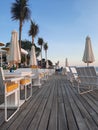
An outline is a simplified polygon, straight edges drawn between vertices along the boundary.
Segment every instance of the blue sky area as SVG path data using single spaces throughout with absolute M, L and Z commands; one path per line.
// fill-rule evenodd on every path
M 65 66 L 65 58 L 68 58 L 69 64 L 72 65 L 78 65 L 76 66 L 82 65 L 86 65 L 82 61 L 83 54 L 85 46 L 85 37 L 89 35 L 91 39 L 94 54 L 95 58 L 95 62 L 91 65 L 95 65 L 98 66 L 98 0 L 29 0 L 29 7 L 31 10 L 32 14 L 31 18 L 39 25 L 39 32 L 35 40 L 36 46 L 38 37 L 42 37 L 43 38 L 45 42 L 47 42 L 49 47 L 48 52 L 48 57 L 54 64 L 58 61 L 59 61 L 61 66 Z M 19 25 L 18 21 L 12 21 L 10 12 L 12 4 L 15 0 L 4 0 L 0 2 L 0 30 L 1 30 L 0 35 L 0 41 L 6 43 L 10 41 L 11 39 L 11 34 L 12 30 L 16 30 L 18 32 Z M 26 39 L 31 41 L 31 37 L 28 36 L 28 31 L 30 27 L 30 23 L 29 21 L 24 23 L 22 33 L 22 40 Z M 44 54 L 44 50 L 43 53 L 43 57 L 45 57 Z

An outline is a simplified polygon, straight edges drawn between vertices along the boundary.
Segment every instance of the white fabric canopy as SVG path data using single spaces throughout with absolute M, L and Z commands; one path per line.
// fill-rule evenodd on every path
M 21 49 L 21 53 L 25 55 L 29 54 L 28 53 L 27 51 L 22 48 Z
M 90 38 L 88 35 L 86 38 L 85 48 L 83 58 L 82 60 L 86 63 L 87 63 L 87 65 L 88 67 L 90 62 L 91 63 L 95 61 L 93 52 Z
M 2 51 L 4 51 L 8 52 L 9 51 L 9 47 L 4 47 L 0 49 L 0 53 Z M 21 48 L 21 53 L 27 55 L 28 53 L 25 49 Z
M 21 57 L 19 48 L 18 37 L 18 33 L 16 31 L 12 31 L 11 42 L 9 49 L 9 53 L 8 62 L 12 64 L 16 63 L 20 63 L 21 61 Z
M 6 50 L 2 50 L 2 48 L 0 48 L 0 53 L 6 53 Z
M 46 62 L 46 68 L 48 69 L 49 68 L 48 59 Z
M 0 61 L 2 67 L 2 54 L 5 53 L 6 53 L 6 51 L 1 49 L 0 47 L 0 51 L 1 63 Z
M 0 42 L 0 46 L 4 46 L 5 44 L 2 42 Z
M 36 46 L 32 45 L 30 57 L 30 66 L 34 66 L 33 65 L 37 66 L 36 54 L 35 53 L 35 47 Z
M 65 62 L 65 67 L 66 67 L 70 66 L 68 64 L 68 59 L 66 57 Z

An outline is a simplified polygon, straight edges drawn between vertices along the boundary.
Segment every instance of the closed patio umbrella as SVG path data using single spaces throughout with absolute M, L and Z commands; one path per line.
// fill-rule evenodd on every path
M 1 49 L 0 47 L 0 55 L 1 59 L 0 63 L 1 65 L 0 66 L 2 66 L 2 54 L 5 53 L 6 53 L 6 51 Z
M 68 64 L 68 59 L 66 57 L 65 62 L 65 67 L 66 67 L 70 66 Z
M 32 68 L 36 68 L 37 67 L 37 63 L 35 50 L 35 46 L 33 44 L 31 48 L 30 59 L 30 65 Z
M 6 51 L 7 52 L 7 56 L 5 57 L 7 57 L 7 61 L 9 61 L 9 52 L 10 48 L 8 47 L 2 47 L 1 49 Z M 25 49 L 21 48 L 21 54 L 28 55 L 28 53 Z
M 21 48 L 21 53 L 27 55 L 28 53 L 25 49 Z M 3 50 L 9 51 L 9 47 L 2 47 L 4 48 L 0 48 Z
M 2 51 L 0 47 L 0 51 L 1 61 L 1 67 L 2 65 L 2 52 L 4 52 L 3 49 Z M 0 46 L 4 46 L 4 43 L 0 42 Z
M 46 62 L 46 68 L 48 69 L 49 68 L 48 59 Z
M 68 58 L 66 58 L 65 61 L 65 70 L 63 70 L 65 74 L 69 73 L 70 72 L 69 69 Z
M 82 61 L 88 64 L 86 65 L 89 66 L 89 63 L 93 63 L 95 61 L 93 52 L 91 42 L 91 40 L 89 36 L 87 36 L 86 39 L 85 48 L 83 57 Z
M 6 57 L 8 63 L 9 61 L 9 52 L 10 48 L 8 47 L 2 47 L 1 49 L 5 51 L 6 51 Z
M 16 64 L 21 62 L 21 58 L 19 46 L 18 37 L 18 33 L 16 31 L 12 31 L 11 42 L 11 43 L 9 47 L 9 56 L 8 61 L 12 66 L 12 64 Z
M 21 53 L 25 55 L 28 55 L 28 53 L 25 49 L 21 48 Z

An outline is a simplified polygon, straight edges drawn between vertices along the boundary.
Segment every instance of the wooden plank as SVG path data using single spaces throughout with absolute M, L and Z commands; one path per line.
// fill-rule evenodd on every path
M 98 106 L 93 102 L 91 101 L 93 100 L 91 100 L 87 97 L 88 96 L 84 94 L 83 96 L 86 101 L 88 102 L 91 107 L 93 107 L 93 108 L 96 112 L 97 114 L 98 112 Z
M 58 107 L 59 111 L 59 116 L 58 114 L 59 118 L 59 130 L 68 130 L 67 123 L 65 115 L 64 103 L 59 103 L 58 105 L 59 109 Z
M 63 82 L 62 90 L 64 102 L 66 114 L 66 116 L 68 124 L 68 129 L 71 130 L 77 130 L 78 129 L 77 124 L 75 120 L 73 112 L 71 107 L 70 104 L 67 94 L 65 90 L 67 90 L 65 88 L 67 87 L 64 81 Z
M 96 92 L 89 93 L 84 95 L 79 95 L 77 92 L 77 88 L 75 87 L 73 88 L 70 82 L 66 80 L 66 77 L 61 75 L 54 75 L 51 77 L 49 77 L 48 81 L 45 83 L 41 89 L 35 88 L 32 89 L 35 90 L 35 91 L 30 99 L 22 105 L 19 111 L 9 122 L 5 123 L 4 122 L 4 117 L 3 114 L 5 113 L 0 110 L 0 130 L 11 130 L 15 129 L 20 130 L 66 130 L 97 130 L 98 128 L 98 91 Z
M 51 107 L 53 99 L 54 88 L 54 84 L 50 84 L 52 85 L 52 89 L 47 103 L 46 106 L 45 110 L 44 110 L 42 118 L 38 128 L 38 130 L 46 130 L 48 125 L 48 122 L 51 111 Z
M 31 121 L 34 117 L 34 116 L 36 113 L 36 112 L 39 107 L 43 97 L 43 93 L 47 91 L 46 90 L 49 88 L 44 88 L 43 91 L 42 91 L 38 94 L 40 95 L 36 97 L 32 100 L 31 101 L 29 105 L 29 107 L 28 105 L 25 111 L 24 110 L 22 115 L 21 113 L 19 120 L 17 118 L 17 122 L 16 120 L 14 125 L 13 123 L 13 128 L 15 125 L 17 129 L 18 127 L 18 130 L 27 130 L 28 127 Z M 19 121 L 20 120 L 21 120 L 20 124 L 17 125 L 17 124 Z M 12 130 L 12 127 L 9 129 Z M 24 115 L 25 113 L 25 117 Z
M 14 116 L 9 122 L 5 123 L 4 120 L 4 110 L 2 110 L 4 109 L 0 110 L 0 114 L 2 115 L 2 119 L 0 116 L 0 128 L 5 129 L 13 122 Z M 37 94 L 35 92 L 39 89 L 36 87 L 37 88 L 33 87 L 32 91 L 33 89 L 33 93 L 31 94 Z M 15 118 L 17 115 L 16 113 Z M 25 109 L 25 108 L 24 107 L 24 109 Z
M 69 88 L 72 96 L 74 100 L 75 102 L 76 100 L 76 105 L 77 105 L 79 109 L 82 114 L 83 118 L 85 121 L 89 129 L 89 130 L 96 129 L 97 129 L 97 127 L 94 121 L 90 115 L 87 110 L 81 102 L 82 101 L 78 99 L 83 98 L 81 97 L 83 96 L 79 95 L 76 96 L 73 92 L 71 88 Z
M 5 120 L 4 119 L 4 115 L 5 117 L 4 112 L 4 110 L 0 110 L 0 126 L 3 124 Z
M 17 129 L 17 126 L 21 124 L 22 120 L 24 119 L 26 114 L 29 110 L 25 108 L 29 107 L 27 106 L 30 105 L 32 106 L 35 101 L 36 103 L 37 98 L 39 98 L 40 93 L 45 89 L 39 90 L 41 89 L 37 89 L 37 90 L 31 98 L 31 99 L 26 102 L 21 106 L 19 111 L 17 111 L 19 112 L 15 114 L 15 116 L 8 122 L 1 125 L 3 126 L 0 126 L 0 128 L 5 129 L 9 129 L 7 128 L 11 129 L 8 127 L 15 127 L 16 126 Z M 33 102 L 31 102 L 32 99 Z M 22 119 L 22 117 L 23 117 L 23 118 Z M 14 125 L 14 124 L 15 124 L 16 125 Z
M 58 126 L 59 130 L 68 130 L 67 122 L 66 117 L 66 113 L 65 109 L 63 96 L 62 91 L 63 82 L 62 81 L 62 76 L 60 79 L 60 83 L 58 80 Z
M 96 91 L 92 91 L 88 96 L 90 99 L 91 100 L 98 106 L 98 91 L 94 90 Z
M 57 130 L 57 110 L 58 112 L 57 103 L 57 84 L 55 80 L 55 86 L 54 91 L 53 102 L 51 108 L 51 112 L 49 121 L 48 130 Z
M 78 127 L 79 130 L 88 130 L 87 124 L 86 124 L 84 119 L 83 118 L 82 113 L 81 115 L 80 111 L 75 102 L 77 101 L 74 101 L 72 96 L 71 95 L 69 89 L 67 88 L 71 86 L 67 85 L 68 86 L 64 88 L 66 88 L 67 96 L 68 96 L 71 107 L 74 114 L 75 119 L 77 123 Z
M 49 96 L 51 91 L 51 87 L 49 85 L 49 89 L 48 89 L 46 93 L 45 91 L 45 95 L 44 95 L 41 103 L 39 107 L 37 112 L 36 113 L 34 118 L 31 122 L 28 128 L 28 130 L 37 130 L 38 128 L 38 126 L 39 124 L 43 113 L 48 99 L 48 95 Z
M 95 127 L 98 129 L 98 114 L 97 115 L 96 111 L 93 110 L 93 105 L 92 108 L 84 98 L 82 98 L 78 97 L 81 102 L 88 112 L 91 117 L 91 118 L 93 121 L 94 123 L 95 121 L 95 125 L 93 125 L 93 130 Z M 88 126 L 91 126 L 89 124 L 88 122 Z M 89 123 L 92 124 L 92 122 Z M 97 126 L 97 127 L 96 127 L 96 126 Z

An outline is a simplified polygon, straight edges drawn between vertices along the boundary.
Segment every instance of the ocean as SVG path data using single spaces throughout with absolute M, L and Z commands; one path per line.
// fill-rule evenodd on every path
M 98 73 L 98 67 L 95 67 L 96 72 Z

